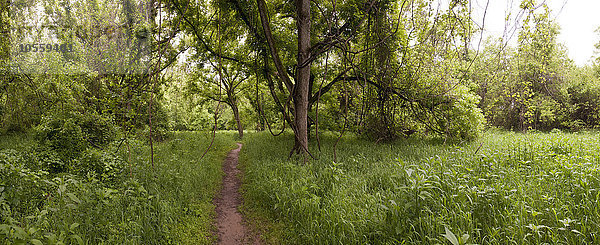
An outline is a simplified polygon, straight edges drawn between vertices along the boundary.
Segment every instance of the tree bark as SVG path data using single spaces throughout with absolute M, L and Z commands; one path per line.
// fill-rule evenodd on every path
M 311 61 L 306 64 L 304 63 L 310 59 L 310 39 L 311 35 L 310 28 L 310 0 L 296 0 L 297 21 L 298 35 L 297 39 L 298 43 L 297 65 L 298 63 L 296 82 L 293 92 L 295 121 L 296 127 L 296 141 L 295 148 L 297 153 L 303 152 L 307 151 L 308 141 L 308 115 L 309 89 L 311 69 Z
M 230 106 L 231 106 L 234 116 L 234 118 L 237 124 L 238 134 L 240 139 L 244 138 L 243 137 L 243 129 L 240 118 L 239 113 L 238 107 L 237 105 L 237 101 L 233 100 Z
M 278 51 L 275 45 L 275 43 L 270 27 L 266 9 L 266 5 L 265 0 L 257 0 L 258 7 L 261 20 L 261 24 L 263 28 L 271 54 L 273 60 L 276 68 L 278 77 L 283 81 L 289 91 L 292 92 L 293 88 L 293 85 L 279 57 Z
M 266 8 L 265 0 L 257 0 L 258 7 L 262 25 L 277 72 L 278 77 L 282 80 L 290 92 L 292 96 L 294 107 L 294 121 L 292 126 L 296 137 L 294 149 L 297 153 L 308 153 L 308 115 L 310 72 L 311 65 L 310 54 L 310 40 L 311 34 L 310 29 L 311 25 L 310 20 L 311 16 L 310 9 L 310 0 L 296 0 L 297 23 L 298 33 L 297 39 L 298 43 L 296 84 L 292 84 L 285 69 L 279 57 L 270 28 Z

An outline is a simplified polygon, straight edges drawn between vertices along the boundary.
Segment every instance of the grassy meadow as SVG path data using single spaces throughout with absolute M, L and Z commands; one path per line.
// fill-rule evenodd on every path
M 275 138 L 267 132 L 247 132 L 239 159 L 243 174 L 244 215 L 255 231 L 260 231 L 266 244 L 596 244 L 600 243 L 600 138 L 597 132 L 563 133 L 517 133 L 492 130 L 474 142 L 444 142 L 438 139 L 402 139 L 393 143 L 377 144 L 352 135 L 343 136 L 337 147 L 337 161 L 334 161 L 333 147 L 338 135 L 326 131 L 321 137 L 321 152 L 314 138 L 311 142 L 311 151 L 316 159 L 305 162 L 298 156 L 287 157 L 294 141 L 291 132 Z M 118 142 L 112 143 L 103 150 L 89 148 L 70 161 L 64 160 L 29 136 L 3 136 L 0 141 L 1 212 L 0 237 L 5 244 L 214 244 L 214 211 L 213 198 L 219 187 L 222 175 L 221 164 L 227 152 L 235 147 L 235 132 L 218 132 L 212 149 L 204 159 L 198 160 L 210 142 L 208 133 L 174 133 L 170 139 L 155 146 L 155 168 L 150 165 L 148 144 L 137 140 L 130 140 L 131 164 L 124 144 L 117 152 Z
M 519 133 L 491 131 L 475 142 L 444 143 L 438 140 L 406 139 L 390 144 L 377 144 L 346 135 L 337 146 L 337 163 L 333 157 L 333 145 L 337 136 L 328 133 L 321 137 L 322 149 L 318 152 L 316 140 L 312 140 L 311 150 L 316 159 L 302 165 L 302 159 L 288 159 L 288 154 L 293 144 L 293 134 L 273 137 L 267 132 L 246 135 L 240 159 L 244 171 L 245 213 L 261 222 L 256 227 L 261 228 L 268 242 L 286 244 L 575 244 L 600 244 L 600 138 L 597 132 L 565 133 Z

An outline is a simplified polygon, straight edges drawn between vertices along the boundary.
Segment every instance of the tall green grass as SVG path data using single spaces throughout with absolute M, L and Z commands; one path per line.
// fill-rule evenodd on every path
M 407 139 L 391 144 L 375 144 L 351 136 L 343 138 L 338 146 L 338 162 L 333 162 L 333 145 L 336 137 L 327 134 L 322 137 L 322 152 L 318 151 L 314 140 L 310 148 L 317 159 L 303 165 L 302 159 L 286 159 L 293 144 L 293 136 L 289 134 L 275 138 L 266 133 L 247 134 L 241 156 L 245 176 L 244 183 L 245 207 L 248 212 L 265 217 L 272 227 L 281 227 L 272 240 L 287 244 L 541 244 L 599 244 L 600 239 L 600 135 L 594 132 L 566 134 L 492 132 L 475 142 L 447 144 L 437 140 Z
M 55 174 L 46 172 L 39 166 L 59 160 L 45 156 L 52 153 L 40 152 L 32 141 L 18 137 L 5 137 L 0 150 L 0 215 L 0 243 L 65 244 L 210 244 L 217 240 L 211 232 L 214 213 L 213 198 L 220 185 L 222 175 L 221 164 L 227 152 L 235 147 L 233 133 L 217 133 L 213 147 L 203 160 L 199 159 L 211 140 L 208 133 L 187 133 L 177 133 L 169 140 L 155 146 L 155 167 L 150 166 L 150 147 L 144 142 L 132 140 L 130 145 L 132 159 L 131 164 L 126 163 L 127 155 L 125 143 L 115 155 L 119 141 L 102 150 L 92 150 L 91 158 L 105 168 L 110 168 L 111 176 L 97 175 L 90 171 L 82 175 L 81 170 Z

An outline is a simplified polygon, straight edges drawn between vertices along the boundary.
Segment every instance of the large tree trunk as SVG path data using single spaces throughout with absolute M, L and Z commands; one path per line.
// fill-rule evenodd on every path
M 294 130 L 296 138 L 294 149 L 298 153 L 307 153 L 308 147 L 308 115 L 309 93 L 310 74 L 311 62 L 309 61 L 310 55 L 310 0 L 296 0 L 297 21 L 298 35 L 297 39 L 298 43 L 297 66 L 296 83 L 292 84 L 280 60 L 270 28 L 268 21 L 265 0 L 257 0 L 261 22 L 271 53 L 277 72 L 278 77 L 282 80 L 292 95 L 294 106 L 294 121 L 292 127 Z
M 304 64 L 310 57 L 310 5 L 310 0 L 296 0 L 298 37 L 297 36 L 298 44 L 297 65 L 298 63 L 296 83 L 294 89 L 294 107 L 296 130 L 296 143 L 295 148 L 298 153 L 306 151 L 308 144 L 308 129 L 307 125 L 308 117 L 308 106 L 309 88 L 311 67 L 310 63 Z

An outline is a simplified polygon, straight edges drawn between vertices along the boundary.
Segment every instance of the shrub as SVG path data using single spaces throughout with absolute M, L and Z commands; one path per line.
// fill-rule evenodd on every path
M 448 95 L 451 99 L 451 102 L 443 106 L 443 110 L 446 111 L 443 120 L 438 121 L 441 130 L 445 132 L 447 137 L 471 140 L 479 137 L 482 131 L 485 120 L 481 110 L 478 106 L 479 101 L 479 97 L 470 92 L 466 86 L 459 86 Z
M 14 150 L 0 150 L 0 212 L 2 215 L 1 223 L 12 223 L 16 222 L 12 215 L 16 213 L 25 216 L 30 214 L 40 208 L 44 201 L 45 193 L 49 192 L 50 187 L 47 182 L 43 181 L 48 174 L 48 172 L 41 170 L 32 170 L 25 165 L 25 160 L 20 153 Z
M 48 117 L 43 119 L 43 123 L 38 128 L 38 132 L 37 137 L 41 144 L 45 145 L 58 152 L 63 160 L 66 160 L 74 158 L 88 146 L 84 138 L 83 131 L 73 118 L 55 117 Z
M 83 153 L 74 166 L 74 170 L 84 176 L 89 174 L 93 174 L 97 176 L 102 180 L 106 181 L 109 180 L 113 180 L 120 176 L 125 168 L 126 164 L 122 159 L 108 152 L 102 151 L 95 149 L 89 149 Z
M 36 128 L 37 132 L 37 138 L 40 143 L 59 153 L 62 160 L 67 161 L 77 158 L 90 146 L 100 148 L 113 140 L 116 130 L 110 119 L 106 118 L 94 113 L 81 114 L 76 112 L 60 113 L 52 114 L 43 118 L 41 124 Z
M 104 146 L 113 140 L 114 140 L 116 134 L 116 130 L 114 125 L 111 119 L 102 116 L 94 113 L 85 113 L 87 114 L 78 115 L 78 123 L 81 128 L 86 139 L 92 146 L 99 147 Z
M 568 89 L 568 93 L 570 94 L 570 98 L 571 102 L 574 107 L 574 111 L 572 116 L 574 121 L 578 120 L 584 123 L 586 127 L 592 128 L 600 126 L 600 87 L 589 85 L 591 84 L 579 84 Z
M 30 149 L 27 153 L 23 153 L 24 156 L 28 157 L 29 167 L 35 168 L 46 171 L 53 174 L 64 172 L 68 170 L 68 161 L 61 159 L 60 155 L 55 151 L 46 147 L 36 147 L 38 148 Z

